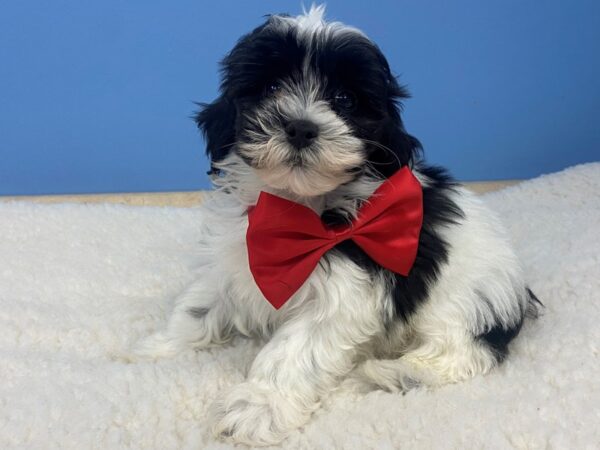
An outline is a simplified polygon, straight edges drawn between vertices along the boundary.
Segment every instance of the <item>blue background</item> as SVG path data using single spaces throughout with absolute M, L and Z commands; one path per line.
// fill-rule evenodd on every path
M 195 108 L 192 101 L 211 101 L 217 93 L 217 61 L 231 48 L 239 36 L 261 23 L 263 15 L 272 12 L 300 13 L 300 0 L 288 1 L 83 1 L 23 1 L 4 2 L 0 12 L 0 194 L 17 194 L 185 190 L 208 187 L 203 143 L 190 117 Z M 360 27 L 384 50 L 393 69 L 414 95 L 405 105 L 407 129 L 422 141 L 429 161 L 447 166 L 462 180 L 526 178 L 578 163 L 600 159 L 600 1 L 513 0 L 397 1 L 330 0 L 327 17 Z

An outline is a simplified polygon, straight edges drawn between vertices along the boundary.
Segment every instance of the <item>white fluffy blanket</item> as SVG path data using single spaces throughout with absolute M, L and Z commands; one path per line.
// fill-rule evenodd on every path
M 201 352 L 189 351 L 171 360 L 128 364 L 110 358 L 111 353 L 164 325 L 173 298 L 190 280 L 200 211 L 196 209 L 129 207 L 113 205 L 45 205 L 18 203 L 0 204 L 0 448 L 116 449 L 120 448 L 169 449 L 230 448 L 212 439 L 207 428 L 207 409 L 219 391 L 241 381 L 258 348 L 255 343 L 241 339 L 228 347 Z M 293 433 L 283 444 L 284 448 L 319 449 L 482 449 L 486 448 L 565 449 L 600 448 L 600 163 L 592 163 L 530 181 L 484 197 L 506 222 L 526 269 L 532 289 L 546 305 L 541 319 L 526 324 L 506 363 L 490 375 L 433 391 L 415 390 L 403 395 L 375 392 L 361 396 L 339 392 L 332 395 L 306 427 Z

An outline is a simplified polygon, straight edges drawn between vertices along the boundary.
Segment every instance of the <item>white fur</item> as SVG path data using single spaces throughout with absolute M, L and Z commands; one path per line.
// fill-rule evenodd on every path
M 237 147 L 240 154 L 251 160 L 258 176 L 268 185 L 274 188 L 290 191 L 301 196 L 316 196 L 331 191 L 340 184 L 350 181 L 352 176 L 347 169 L 359 166 L 364 159 L 364 143 L 353 135 L 349 127 L 331 108 L 329 104 L 322 96 L 322 89 L 315 75 L 307 69 L 301 82 L 287 81 L 276 94 L 251 116 L 247 115 L 246 120 L 253 125 L 252 131 L 245 130 L 243 136 Z M 310 148 L 300 152 L 289 144 L 282 124 L 307 118 L 319 128 L 319 136 Z
M 298 32 L 299 39 L 306 39 L 312 36 L 319 35 L 324 36 L 343 33 L 355 33 L 364 36 L 363 31 L 340 22 L 332 21 L 325 21 L 325 4 L 319 5 L 312 4 L 308 11 L 303 8 L 303 14 L 294 17 L 274 16 L 279 25 L 283 27 L 294 27 Z

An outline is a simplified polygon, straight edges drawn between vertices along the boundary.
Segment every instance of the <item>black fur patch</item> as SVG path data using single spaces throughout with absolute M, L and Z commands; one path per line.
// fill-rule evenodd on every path
M 538 306 L 544 306 L 529 288 L 526 289 L 528 298 L 526 310 L 521 313 L 523 313 L 519 321 L 512 326 L 508 327 L 497 325 L 493 327 L 486 332 L 475 337 L 485 343 L 492 349 L 498 361 L 501 362 L 507 357 L 509 351 L 508 347 L 510 342 L 519 334 L 525 317 L 529 317 L 533 318 L 537 317 L 538 311 Z

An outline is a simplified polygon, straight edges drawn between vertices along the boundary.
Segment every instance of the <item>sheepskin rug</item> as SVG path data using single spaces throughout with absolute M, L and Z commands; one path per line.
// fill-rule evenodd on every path
M 110 356 L 164 325 L 173 299 L 191 279 L 201 211 L 197 209 L 68 204 L 50 205 L 15 202 L 0 204 L 0 448 L 69 449 L 224 449 L 232 446 L 214 441 L 208 430 L 207 409 L 219 392 L 241 381 L 260 345 L 241 338 L 229 346 L 199 352 L 190 350 L 173 359 L 129 364 Z M 600 163 L 590 163 L 538 178 L 485 196 L 485 201 L 499 213 L 511 234 L 534 291 L 545 305 L 539 320 L 525 324 L 508 360 L 490 375 L 431 391 L 417 389 L 403 395 L 378 391 L 363 395 L 335 391 L 304 428 L 293 433 L 281 446 L 296 449 L 591 449 L 600 447 Z

